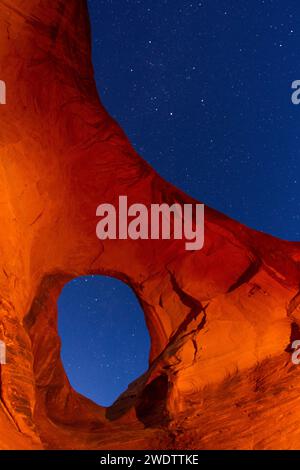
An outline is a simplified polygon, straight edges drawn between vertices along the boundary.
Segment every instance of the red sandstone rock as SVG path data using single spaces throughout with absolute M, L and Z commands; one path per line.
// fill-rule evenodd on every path
M 100 241 L 95 237 L 96 207 L 103 202 L 115 202 L 120 194 L 127 194 L 131 203 L 138 201 L 148 205 L 154 202 L 194 202 L 186 195 L 161 179 L 134 151 L 123 132 L 107 113 L 99 101 L 94 81 L 90 49 L 90 33 L 86 2 L 82 0 L 2 0 L 0 4 L 0 70 L 7 87 L 7 104 L 0 107 L 0 253 L 0 333 L 8 348 L 8 364 L 1 367 L 0 416 L 0 449 L 60 448 L 99 449 L 198 448 L 263 449 L 300 447 L 300 414 L 298 407 L 300 392 L 300 369 L 292 365 L 288 348 L 300 319 L 299 269 L 300 243 L 289 243 L 251 230 L 211 209 L 206 208 L 205 245 L 202 251 L 186 252 L 183 241 Z M 110 409 L 101 408 L 72 390 L 60 361 L 60 342 L 57 332 L 57 299 L 63 285 L 74 277 L 89 274 L 106 274 L 120 278 L 133 288 L 143 307 L 152 342 L 149 370 L 128 389 Z

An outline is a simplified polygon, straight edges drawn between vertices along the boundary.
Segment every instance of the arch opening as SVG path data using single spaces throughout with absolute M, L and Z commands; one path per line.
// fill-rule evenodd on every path
M 124 283 L 114 278 L 97 275 L 77 277 L 65 285 L 58 299 L 58 329 L 62 344 L 61 357 L 65 371 L 73 388 L 78 392 L 102 406 L 109 407 L 126 390 L 128 385 L 144 373 L 148 367 L 150 344 L 150 339 L 143 311 L 133 291 Z

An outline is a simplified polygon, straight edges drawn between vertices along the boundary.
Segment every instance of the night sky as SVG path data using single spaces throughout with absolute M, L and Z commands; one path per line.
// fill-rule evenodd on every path
M 111 405 L 120 394 L 126 389 L 128 384 L 147 370 L 150 345 L 149 335 L 145 323 L 143 312 L 137 301 L 133 292 L 121 281 L 101 276 L 90 276 L 78 278 L 65 286 L 58 303 L 59 319 L 59 329 L 62 340 L 62 358 L 69 380 L 75 389 L 101 405 Z
M 300 78 L 300 0 L 204 0 L 200 1 L 168 0 L 89 0 L 93 37 L 93 58 L 98 89 L 102 102 L 124 129 L 137 151 L 166 179 L 201 201 L 256 229 L 290 240 L 299 240 L 300 107 L 291 103 L 291 83 Z M 63 341 L 63 359 L 69 378 L 76 389 L 101 404 L 110 404 L 129 383 L 147 368 L 149 341 L 141 310 L 131 291 L 118 281 L 105 278 L 77 279 L 66 287 L 59 303 L 60 331 Z M 117 341 L 127 334 L 127 341 Z

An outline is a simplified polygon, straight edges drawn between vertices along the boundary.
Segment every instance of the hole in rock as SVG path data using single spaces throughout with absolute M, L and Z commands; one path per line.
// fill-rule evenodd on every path
M 62 348 L 61 355 L 66 373 L 73 388 L 78 392 L 102 406 L 110 406 L 127 387 L 130 383 L 141 375 L 147 370 L 150 347 L 150 340 L 142 309 L 134 293 L 127 285 L 120 281 L 109 277 L 96 276 L 78 277 L 65 285 L 58 301 L 58 310 L 59 332 L 62 342 Z

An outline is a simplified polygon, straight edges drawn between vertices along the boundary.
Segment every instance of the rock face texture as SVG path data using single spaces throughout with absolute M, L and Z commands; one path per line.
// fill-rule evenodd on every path
M 300 244 L 285 242 L 252 230 L 207 207 L 205 215 L 205 245 L 201 251 L 186 252 L 183 241 L 119 240 L 100 241 L 96 236 L 96 207 L 103 202 L 117 203 L 119 195 L 128 195 L 129 203 L 196 202 L 160 178 L 154 170 L 136 154 L 123 132 L 100 104 L 94 81 L 90 49 L 90 28 L 85 0 L 0 0 L 0 70 L 7 87 L 7 104 L 0 106 L 0 338 L 7 346 L 7 363 L 0 368 L 0 449 L 181 449 L 241 449 L 300 448 L 300 368 L 292 364 L 290 346 L 298 334 L 300 318 Z M 101 274 L 115 276 L 131 286 L 142 305 L 152 342 L 148 371 L 131 385 L 111 408 L 101 408 L 71 389 L 60 359 L 60 341 L 57 331 L 57 299 L 64 284 L 78 275 Z

